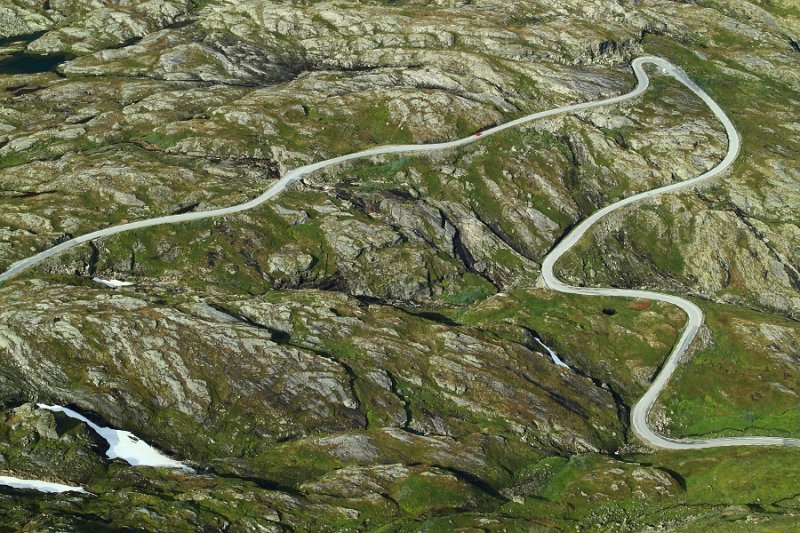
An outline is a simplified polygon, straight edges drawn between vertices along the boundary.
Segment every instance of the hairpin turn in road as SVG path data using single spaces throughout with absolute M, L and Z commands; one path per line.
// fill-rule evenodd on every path
M 688 440 L 667 438 L 655 433 L 648 424 L 648 416 L 656 400 L 666 385 L 702 324 L 703 314 L 698 306 L 686 299 L 673 295 L 641 290 L 579 287 L 568 285 L 557 279 L 553 271 L 555 263 L 599 220 L 610 213 L 635 202 L 687 188 L 713 178 L 728 170 L 735 160 L 740 150 L 740 137 L 732 122 L 716 102 L 681 70 L 664 59 L 652 56 L 644 56 L 635 59 L 631 64 L 637 79 L 637 86 L 628 93 L 614 97 L 557 108 L 528 115 L 455 141 L 418 145 L 388 145 L 341 156 L 300 167 L 289 172 L 259 196 L 245 203 L 221 209 L 164 216 L 110 227 L 71 239 L 13 264 L 8 270 L 0 275 L 0 283 L 45 260 L 83 243 L 124 232 L 164 224 L 172 224 L 232 214 L 251 209 L 274 197 L 305 175 L 346 161 L 380 155 L 400 153 L 424 153 L 454 148 L 478 141 L 504 130 L 546 117 L 620 103 L 638 97 L 648 88 L 650 80 L 643 67 L 647 64 L 654 65 L 684 85 L 703 101 L 724 126 L 728 140 L 728 147 L 724 158 L 713 168 L 697 177 L 634 195 L 602 208 L 576 226 L 544 259 L 542 265 L 542 277 L 548 287 L 554 291 L 573 294 L 621 297 L 662 301 L 679 307 L 687 314 L 687 322 L 678 341 L 643 397 L 634 406 L 631 413 L 631 427 L 640 439 L 653 447 L 676 450 L 733 446 L 800 446 L 800 439 L 755 436 Z

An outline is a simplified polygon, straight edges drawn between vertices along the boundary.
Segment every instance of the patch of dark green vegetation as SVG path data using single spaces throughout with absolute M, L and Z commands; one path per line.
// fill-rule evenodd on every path
M 670 427 L 672 434 L 680 437 L 739 436 L 752 434 L 800 437 L 800 405 L 796 399 L 800 386 L 800 373 L 786 357 L 793 349 L 792 339 L 800 337 L 800 328 L 796 322 L 767 314 L 719 304 L 703 303 L 707 325 L 710 329 L 710 341 L 691 360 L 680 366 L 662 396 L 662 401 L 671 422 Z
M 141 139 L 160 148 L 165 149 L 169 148 L 180 141 L 195 135 L 192 131 L 182 131 L 171 134 L 166 134 L 155 132 L 145 136 Z

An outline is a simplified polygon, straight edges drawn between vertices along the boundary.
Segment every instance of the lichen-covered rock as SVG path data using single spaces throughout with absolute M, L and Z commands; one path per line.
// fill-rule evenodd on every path
M 0 473 L 81 484 L 96 495 L 46 496 L 0 487 L 0 522 L 40 530 L 124 529 L 277 531 L 401 530 L 625 530 L 738 527 L 795 528 L 796 460 L 780 450 L 727 450 L 675 456 L 640 449 L 627 427 L 629 409 L 648 385 L 684 324 L 680 311 L 655 302 L 575 298 L 537 289 L 541 259 L 568 230 L 600 207 L 625 196 L 695 176 L 714 166 L 726 149 L 723 130 L 701 101 L 654 68 L 648 92 L 634 101 L 529 123 L 462 148 L 420 156 L 403 154 L 353 161 L 309 175 L 257 209 L 225 217 L 122 234 L 73 249 L 0 288 Z M 662 55 L 684 69 L 729 113 L 744 142 L 734 169 L 703 188 L 633 206 L 606 219 L 556 270 L 574 284 L 656 288 L 694 296 L 706 312 L 706 325 L 653 415 L 656 428 L 677 436 L 717 431 L 796 433 L 798 274 L 797 181 L 799 64 L 797 11 L 790 1 L 650 2 L 462 0 L 359 2 L 0 0 L 0 269 L 70 237 L 119 223 L 237 204 L 256 197 L 294 167 L 378 145 L 437 142 L 465 137 L 528 113 L 624 93 L 631 89 L 630 58 L 643 54 Z M 70 404 L 196 465 L 197 473 L 138 468 L 104 458 L 104 445 L 84 424 L 33 407 L 37 400 Z M 95 276 L 134 283 L 116 291 L 90 280 Z M 546 342 L 572 369 L 555 366 L 540 341 Z
M 63 414 L 40 409 L 33 404 L 28 403 L 7 411 L 0 413 L 0 452 L 3 456 L 0 469 L 39 479 L 54 479 L 75 483 L 81 483 L 105 473 L 106 463 L 103 453 L 109 445 L 84 423 L 70 418 Z

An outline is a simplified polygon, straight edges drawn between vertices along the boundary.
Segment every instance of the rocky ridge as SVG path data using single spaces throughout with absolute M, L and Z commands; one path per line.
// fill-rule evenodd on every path
M 733 487 L 740 477 L 721 470 L 731 456 L 675 459 L 641 452 L 626 434 L 627 410 L 658 367 L 681 325 L 680 315 L 645 302 L 563 300 L 534 289 L 542 256 L 576 222 L 614 199 L 697 174 L 714 165 L 726 141 L 701 104 L 653 72 L 654 86 L 640 101 L 531 125 L 457 152 L 359 162 L 314 175 L 267 206 L 224 219 L 122 235 L 79 249 L 0 289 L 0 399 L 0 470 L 86 485 L 99 495 L 94 500 L 0 492 L 1 519 L 44 530 L 94 527 L 289 529 L 362 529 L 397 521 L 401 527 L 572 527 L 574 519 L 590 527 L 623 530 L 735 520 L 793 520 L 774 481 L 720 495 L 701 492 L 707 470 Z M 71 236 L 114 223 L 238 203 L 263 191 L 278 174 L 298 165 L 377 144 L 449 140 L 538 109 L 617 94 L 630 88 L 627 60 L 642 53 L 662 54 L 683 67 L 733 115 L 747 150 L 730 176 L 709 188 L 634 208 L 610 218 L 561 269 L 575 283 L 665 288 L 698 296 L 709 309 L 709 333 L 663 408 L 665 431 L 694 431 L 696 413 L 717 421 L 705 431 L 724 431 L 732 412 L 738 428 L 791 432 L 797 297 L 795 124 L 798 14 L 789 3 L 728 1 L 709 6 L 661 1 L 626 5 L 604 2 L 407 2 L 397 6 L 374 2 L 28 2 L 0 3 L 2 106 L 0 113 L 0 268 Z M 109 462 L 84 426 L 32 408 L 37 399 L 69 404 L 112 425 L 129 429 L 200 469 L 192 476 Z M 735 455 L 755 478 L 792 461 L 769 451 Z M 135 282 L 114 295 L 88 281 L 92 275 Z M 542 336 L 576 371 L 555 367 L 534 339 Z M 735 352 L 743 378 L 734 381 L 723 356 Z M 777 418 L 758 404 L 764 398 L 786 410 Z M 768 372 L 757 364 L 763 353 L 778 363 Z M 696 381 L 711 373 L 719 382 Z

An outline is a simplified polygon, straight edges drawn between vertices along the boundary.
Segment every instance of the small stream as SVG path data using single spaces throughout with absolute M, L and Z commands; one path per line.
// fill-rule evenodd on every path
M 550 356 L 554 363 L 559 366 L 567 368 L 570 368 L 558 355 L 537 336 L 534 336 L 535 340 L 545 349 Z

